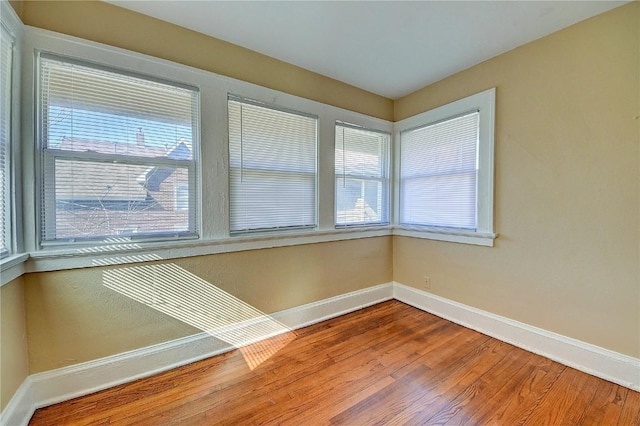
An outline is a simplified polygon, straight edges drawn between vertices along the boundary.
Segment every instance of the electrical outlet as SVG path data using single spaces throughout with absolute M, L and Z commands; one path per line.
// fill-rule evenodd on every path
M 428 276 L 424 276 L 424 285 L 425 289 L 431 290 L 431 278 Z

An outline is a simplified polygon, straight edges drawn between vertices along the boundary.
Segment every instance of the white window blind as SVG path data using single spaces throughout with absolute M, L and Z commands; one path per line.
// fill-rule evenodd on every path
M 197 235 L 196 222 L 196 181 L 199 93 L 195 88 L 131 74 L 41 53 L 39 81 L 40 131 L 43 166 L 41 236 L 43 242 L 95 240 L 118 241 L 115 237 L 140 238 L 171 238 Z M 175 187 L 180 185 L 187 187 L 188 202 L 182 193 L 180 201 Z M 187 209 L 175 209 L 176 204 L 185 205 Z
M 230 184 L 230 229 L 233 233 L 280 229 L 308 228 L 316 226 L 317 117 L 302 113 L 272 108 L 250 100 L 229 95 L 228 106 L 229 124 Z
M 11 129 L 12 116 L 11 112 L 12 100 L 13 39 L 4 28 L 0 24 L 0 90 L 2 94 L 0 109 L 0 185 L 2 192 L 0 203 L 1 212 L 0 237 L 0 258 L 5 257 L 10 254 L 12 245 L 11 238 L 11 181 L 10 164 L 12 134 Z
M 477 188 L 479 125 L 479 112 L 472 112 L 407 131 L 401 132 L 400 223 L 404 225 L 417 225 L 441 227 L 471 229 L 475 230 L 477 226 Z
M 336 225 L 340 226 L 376 224 L 388 224 L 389 197 L 388 156 L 390 134 L 358 127 L 344 123 L 337 122 L 335 138 Z

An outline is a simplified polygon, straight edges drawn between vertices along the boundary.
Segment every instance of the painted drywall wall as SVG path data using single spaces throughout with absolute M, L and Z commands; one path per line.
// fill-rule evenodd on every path
M 419 287 L 425 274 L 431 276 L 434 293 L 633 356 L 639 356 L 638 223 L 638 75 L 638 4 L 620 8 L 520 48 L 422 90 L 395 103 L 396 120 L 491 87 L 498 86 L 496 161 L 496 229 L 501 235 L 495 249 L 397 237 L 385 237 L 199 257 L 166 262 L 228 292 L 256 308 L 268 313 L 392 280 Z M 106 277 L 136 265 L 29 274 L 24 277 L 31 374 L 154 344 L 194 333 L 198 330 L 103 286 Z M 378 101 L 367 102 L 369 96 L 315 76 L 234 46 L 111 6 L 88 2 L 66 3 L 26 2 L 22 13 L 27 24 L 107 43 L 199 67 L 371 115 L 390 118 Z M 202 56 L 189 42 L 212 53 Z M 316 92 L 305 95 L 306 83 Z M 268 70 L 261 77 L 263 60 Z M 175 37 L 156 37 L 164 32 Z
M 392 237 L 369 238 L 178 259 L 170 261 L 28 274 L 24 276 L 30 373 L 35 373 L 108 356 L 197 333 L 199 329 L 186 324 L 201 312 L 230 321 L 243 320 L 237 303 L 226 302 L 219 289 L 238 299 L 250 309 L 256 309 L 266 314 L 392 281 Z M 176 307 L 173 317 L 150 307 L 163 304 Z M 203 298 L 208 289 L 201 286 L 215 286 L 217 297 Z M 146 301 L 136 300 L 136 293 L 145 295 Z M 167 282 L 173 286 L 173 291 L 167 291 Z M 116 292 L 112 283 L 120 285 Z
M 71 2 L 20 2 L 21 16 L 25 24 L 71 35 L 147 54 L 207 70 L 314 100 L 386 119 L 393 118 L 393 101 L 231 44 L 105 3 L 92 1 Z M 25 278 L 30 371 L 34 373 L 111 355 L 192 334 L 200 330 L 103 286 L 108 277 L 127 275 L 127 271 L 135 271 L 134 266 L 93 268 L 46 273 L 27 274 Z M 248 304 L 268 313 L 390 281 L 392 277 L 391 237 L 387 237 L 285 248 L 183 259 L 156 265 L 171 265 L 180 270 L 182 275 L 190 280 L 195 276 L 232 294 Z M 153 283 L 154 270 L 143 282 L 132 281 L 132 287 Z
M 27 338 L 25 318 L 25 310 L 23 286 L 23 278 L 19 277 L 0 288 L 0 411 L 4 409 L 15 393 L 28 375 Z
M 383 97 L 224 41 L 100 1 L 28 1 L 22 3 L 22 19 L 25 24 L 66 34 L 158 57 L 288 93 L 387 120 L 391 120 L 393 115 L 393 101 Z
M 640 4 L 634 2 L 523 46 L 423 89 L 395 102 L 395 116 L 398 120 L 489 88 L 497 86 L 495 213 L 496 230 L 500 235 L 493 249 L 394 236 L 394 281 L 420 288 L 426 275 L 431 277 L 432 292 L 447 298 L 635 357 L 640 357 L 640 226 L 639 196 L 640 94 L 639 79 Z

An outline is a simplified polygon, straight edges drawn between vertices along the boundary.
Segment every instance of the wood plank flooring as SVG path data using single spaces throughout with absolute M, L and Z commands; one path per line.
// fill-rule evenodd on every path
M 29 425 L 245 425 L 262 424 L 295 425 L 440 425 L 640 425 L 640 393 L 591 376 L 395 301 L 389 301 L 250 346 L 151 377 L 38 410 Z

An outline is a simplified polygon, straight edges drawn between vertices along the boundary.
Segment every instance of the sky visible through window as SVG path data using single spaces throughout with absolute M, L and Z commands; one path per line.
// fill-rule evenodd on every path
M 90 110 L 73 109 L 65 106 L 50 105 L 48 117 L 48 125 L 47 144 L 49 148 L 59 148 L 65 138 L 71 138 L 97 142 L 104 142 L 128 144 L 137 144 L 137 136 L 141 130 L 144 135 L 144 141 L 146 146 L 159 148 L 170 149 L 182 138 L 191 143 L 192 137 L 192 123 L 178 124 L 173 122 L 106 113 Z

